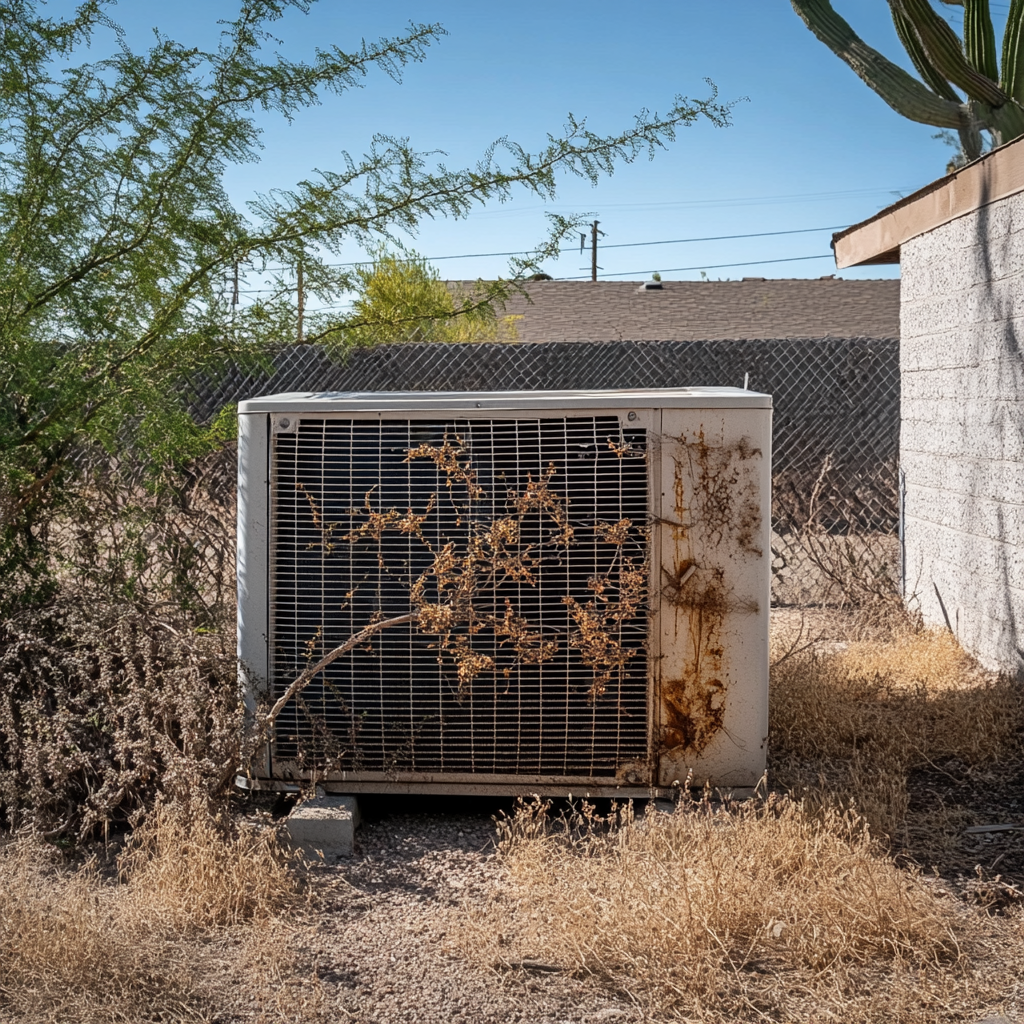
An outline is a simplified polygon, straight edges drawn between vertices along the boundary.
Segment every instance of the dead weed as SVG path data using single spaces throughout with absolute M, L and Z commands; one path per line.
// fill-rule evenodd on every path
M 20 1020 L 69 1022 L 210 1021 L 223 1018 L 225 1010 L 241 1002 L 263 1008 L 263 1020 L 280 1019 L 274 1008 L 281 995 L 273 980 L 293 973 L 277 916 L 300 897 L 273 829 L 198 819 L 187 820 L 165 808 L 135 832 L 119 862 L 119 875 L 102 871 L 95 860 L 73 869 L 62 864 L 50 848 L 33 839 L 9 842 L 0 852 L 0 1010 Z
M 983 1008 L 1005 995 L 991 979 L 1023 965 L 1015 922 L 968 913 L 955 897 L 915 871 L 899 868 L 874 842 L 866 825 L 853 813 L 830 808 L 818 814 L 787 798 L 771 798 L 718 809 L 708 801 L 682 803 L 673 815 L 652 812 L 635 821 L 627 810 L 602 819 L 589 810 L 552 822 L 544 805 L 524 806 L 501 826 L 500 857 L 506 880 L 505 897 L 466 931 L 466 947 L 501 968 L 536 966 L 601 977 L 629 996 L 652 1020 L 735 1021 L 741 1020 L 932 1021 L 964 1019 L 950 1014 L 962 1007 Z
M 962 770 L 1024 762 L 1024 691 L 1016 682 L 981 671 L 948 632 L 900 629 L 890 638 L 812 646 L 790 657 L 782 656 L 772 668 L 770 711 L 770 762 L 772 783 L 816 803 L 856 807 L 878 833 L 892 836 L 905 827 L 910 803 L 908 776 L 914 770 L 952 762 Z

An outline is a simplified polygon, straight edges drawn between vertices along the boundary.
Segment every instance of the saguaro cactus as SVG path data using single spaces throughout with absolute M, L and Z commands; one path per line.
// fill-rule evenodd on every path
M 976 159 L 982 152 L 982 131 L 989 131 L 996 146 L 1024 134 L 1024 0 L 1011 0 L 1003 44 L 1000 70 L 988 0 L 941 0 L 948 5 L 964 6 L 964 39 L 959 37 L 928 0 L 888 0 L 896 31 L 921 80 L 914 77 L 863 42 L 827 0 L 791 0 L 792 6 L 811 31 L 854 70 L 857 75 L 897 112 L 912 120 L 945 129 L 957 129 L 966 159 Z

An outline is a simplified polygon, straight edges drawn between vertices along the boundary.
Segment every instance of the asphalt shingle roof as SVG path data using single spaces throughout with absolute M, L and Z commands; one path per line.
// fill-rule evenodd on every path
M 594 282 L 538 281 L 527 285 L 532 304 L 521 297 L 512 297 L 505 312 L 522 316 L 517 325 L 520 341 L 691 341 L 840 337 L 899 338 L 899 280 L 785 279 L 748 279 L 739 281 L 665 281 L 661 290 L 641 291 L 641 282 Z M 456 282 L 461 287 L 472 282 Z

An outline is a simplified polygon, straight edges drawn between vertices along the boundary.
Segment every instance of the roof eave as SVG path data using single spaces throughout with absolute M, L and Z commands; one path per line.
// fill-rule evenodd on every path
M 899 263 L 902 243 L 999 200 L 1024 191 L 1024 138 L 1019 138 L 992 151 L 981 158 L 928 185 L 862 222 L 834 235 L 832 243 L 838 268 Z

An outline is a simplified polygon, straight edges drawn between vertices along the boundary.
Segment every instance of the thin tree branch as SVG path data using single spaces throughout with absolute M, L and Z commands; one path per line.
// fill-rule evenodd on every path
M 302 691 L 315 676 L 339 657 L 363 643 L 382 630 L 416 621 L 419 616 L 418 611 L 371 624 L 349 638 L 346 642 L 332 650 L 313 666 L 307 669 L 293 681 L 267 714 L 264 721 L 267 726 L 271 727 L 289 701 L 297 694 Z

